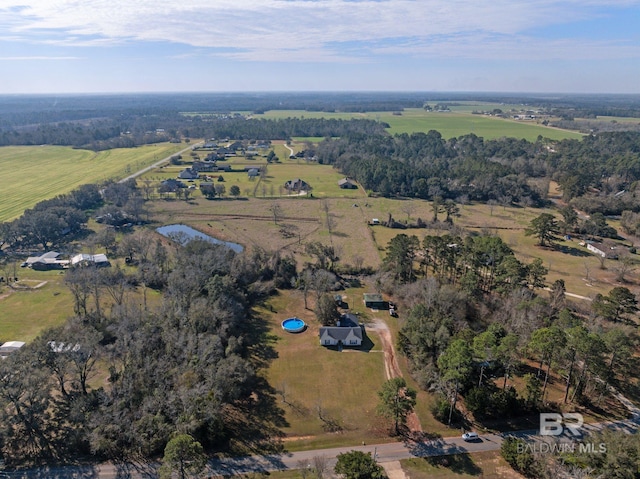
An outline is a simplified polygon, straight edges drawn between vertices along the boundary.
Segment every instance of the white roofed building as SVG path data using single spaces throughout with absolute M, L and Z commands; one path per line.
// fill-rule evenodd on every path
M 94 265 L 100 267 L 106 266 L 110 266 L 110 262 L 105 254 L 98 254 L 94 255 L 86 254 L 77 254 L 71 258 L 71 266 Z

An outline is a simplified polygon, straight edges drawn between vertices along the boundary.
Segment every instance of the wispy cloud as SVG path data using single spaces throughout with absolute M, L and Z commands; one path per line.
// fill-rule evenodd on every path
M 612 54 L 638 56 L 637 48 L 620 41 L 586 44 L 583 39 L 568 38 L 552 41 L 531 37 L 529 32 L 541 25 L 558 25 L 601 17 L 612 9 L 639 6 L 640 0 L 492 0 L 215 0 L 184 0 L 180 2 L 163 2 L 155 0 L 3 0 L 0 10 L 0 28 L 5 34 L 31 42 L 67 46 L 98 46 L 139 42 L 169 42 L 204 49 L 219 49 L 220 55 L 248 61 L 364 61 L 379 54 L 495 58 L 555 55 L 579 52 L 605 59 Z M 343 50 L 340 45 L 356 42 L 360 47 Z

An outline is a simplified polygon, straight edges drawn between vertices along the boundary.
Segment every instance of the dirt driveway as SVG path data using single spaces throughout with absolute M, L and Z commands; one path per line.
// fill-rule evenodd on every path
M 380 338 L 384 356 L 385 371 L 387 379 L 403 376 L 397 360 L 397 356 L 393 342 L 391 333 L 385 321 L 379 318 L 375 318 L 365 326 L 372 331 L 376 332 Z M 416 433 L 422 432 L 421 424 L 418 417 L 415 412 L 411 412 L 407 417 L 407 425 L 411 432 Z

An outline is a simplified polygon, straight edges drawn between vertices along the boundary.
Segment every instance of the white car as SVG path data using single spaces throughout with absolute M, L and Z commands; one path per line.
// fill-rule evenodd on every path
M 475 432 L 467 432 L 461 435 L 463 440 L 468 442 L 475 441 L 479 439 L 479 435 Z

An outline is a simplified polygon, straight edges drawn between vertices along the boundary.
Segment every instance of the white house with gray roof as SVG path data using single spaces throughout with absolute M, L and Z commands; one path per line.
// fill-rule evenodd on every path
M 357 347 L 361 346 L 363 338 L 363 331 L 362 326 L 356 326 L 347 327 L 335 326 L 321 327 L 319 331 L 320 340 L 320 344 L 324 346 L 341 346 Z

